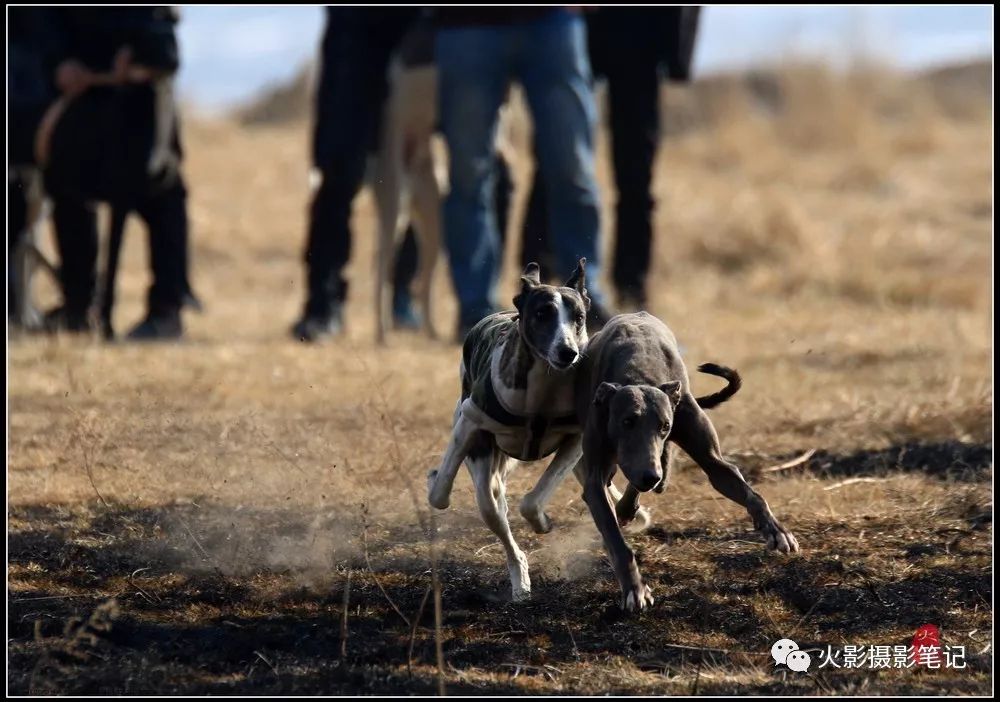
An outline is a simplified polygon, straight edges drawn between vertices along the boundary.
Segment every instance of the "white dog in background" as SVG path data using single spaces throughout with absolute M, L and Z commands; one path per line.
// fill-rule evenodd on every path
M 413 222 L 419 249 L 415 288 L 423 319 L 423 329 L 429 337 L 436 338 L 432 317 L 432 282 L 442 245 L 441 209 L 443 196 L 447 189 L 446 149 L 442 139 L 435 136 L 438 123 L 438 72 L 433 60 L 433 28 L 429 22 L 418 21 L 402 40 L 390 63 L 388 71 L 388 93 L 383 110 L 382 128 L 377 153 L 369 171 L 378 217 L 375 287 L 376 339 L 382 345 L 390 325 L 391 273 L 400 244 L 409 224 Z M 510 162 L 513 149 L 510 143 L 510 109 L 506 103 L 500 109 L 495 149 Z

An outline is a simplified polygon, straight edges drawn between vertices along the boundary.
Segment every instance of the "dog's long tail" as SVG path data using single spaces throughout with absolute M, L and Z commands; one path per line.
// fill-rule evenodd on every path
M 728 385 L 716 393 L 696 398 L 696 402 L 701 408 L 708 409 L 713 408 L 726 401 L 738 392 L 742 385 L 742 380 L 738 372 L 730 368 L 711 363 L 706 363 L 698 366 L 698 371 L 724 378 L 728 381 Z

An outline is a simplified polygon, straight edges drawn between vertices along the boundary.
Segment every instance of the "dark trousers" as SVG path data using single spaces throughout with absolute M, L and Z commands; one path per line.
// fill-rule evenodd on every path
M 643 298 L 652 250 L 652 220 L 654 203 L 650 190 L 653 165 L 657 143 L 659 82 L 655 57 L 644 57 L 640 55 L 623 55 L 606 70 L 609 116 L 614 173 L 617 195 L 612 280 L 617 292 Z M 553 279 L 551 248 L 549 242 L 545 198 L 542 186 L 536 175 L 530 194 L 523 227 L 521 258 L 524 264 L 534 261 L 540 264 L 543 279 Z
M 352 238 L 349 225 L 352 203 L 362 183 L 364 168 L 363 164 L 359 176 L 344 171 L 323 175 L 323 182 L 314 196 L 311 206 L 306 258 L 308 270 L 308 298 L 306 313 L 312 316 L 329 317 L 334 305 L 342 304 L 346 300 L 347 284 L 342 272 L 351 258 Z M 396 292 L 407 290 L 416 273 L 418 253 L 415 235 L 411 226 L 407 231 L 397 256 L 393 277 Z M 361 153 L 362 164 L 366 154 Z
M 498 152 L 494 160 L 495 169 L 494 207 L 502 246 L 505 243 L 513 188 L 513 184 L 508 165 Z M 407 231 L 398 254 L 394 274 L 394 287 L 397 297 L 402 290 L 406 290 L 417 273 L 418 252 L 415 236 L 411 226 Z
M 148 312 L 154 315 L 175 312 L 180 309 L 190 288 L 187 276 L 188 250 L 188 225 L 186 209 L 186 190 L 181 180 L 174 185 L 135 204 L 134 212 L 142 218 L 148 228 L 153 281 L 148 293 Z M 53 197 L 53 218 L 61 264 L 60 277 L 67 313 L 82 316 L 95 302 L 98 243 L 96 204 L 70 197 Z
M 314 162 L 322 174 L 322 181 L 312 199 L 305 257 L 308 293 L 305 313 L 310 316 L 326 317 L 346 299 L 348 285 L 342 273 L 350 258 L 352 243 L 350 224 L 352 204 L 363 182 L 368 154 L 376 147 L 379 134 L 382 109 L 386 93 L 386 71 L 391 53 L 413 18 L 413 9 L 330 7 L 327 11 L 327 23 L 322 45 L 322 60 L 316 100 L 316 112 L 313 151 Z M 398 258 L 402 260 L 402 274 L 395 276 L 397 286 L 407 287 L 416 267 L 416 246 L 410 231 Z
M 653 165 L 657 146 L 659 82 L 655 58 L 630 60 L 624 56 L 607 69 L 608 103 L 614 173 L 617 194 L 614 256 L 612 270 L 613 284 L 619 292 L 644 298 L 646 282 L 652 251 L 652 220 L 654 204 L 650 189 Z
M 325 317 L 346 300 L 348 286 L 343 271 L 350 259 L 352 244 L 350 221 L 353 200 L 362 186 L 368 156 L 377 146 L 380 130 L 381 114 L 387 90 L 385 76 L 390 56 L 416 15 L 411 8 L 368 8 L 330 7 L 322 47 L 322 62 L 316 100 L 316 117 L 313 148 L 314 161 L 322 175 L 322 181 L 311 202 L 305 258 L 308 290 L 306 315 Z M 396 299 L 406 293 L 415 275 L 418 261 L 417 242 L 412 227 L 407 231 L 396 257 L 393 278 Z M 512 186 L 506 164 L 497 158 L 496 206 L 502 235 L 505 229 Z

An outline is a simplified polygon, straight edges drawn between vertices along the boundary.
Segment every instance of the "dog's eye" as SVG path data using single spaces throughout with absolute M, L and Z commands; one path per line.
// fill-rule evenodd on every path
M 577 312 L 576 317 L 575 315 L 575 320 L 578 325 L 582 325 L 583 324 L 585 320 L 585 316 L 583 312 Z
M 659 427 L 659 431 L 661 435 L 666 436 L 670 429 L 670 425 L 666 422 L 662 422 Z
M 543 319 L 549 317 L 553 311 L 551 307 L 545 306 L 537 309 L 535 313 L 536 318 Z
M 625 428 L 632 428 L 635 424 L 635 417 L 627 417 L 623 419 L 622 423 Z

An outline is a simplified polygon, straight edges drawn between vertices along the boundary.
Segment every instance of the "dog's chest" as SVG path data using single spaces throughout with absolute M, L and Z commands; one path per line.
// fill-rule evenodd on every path
M 527 388 L 508 388 L 495 381 L 494 386 L 499 403 L 517 417 L 524 419 L 516 423 L 494 428 L 494 435 L 498 446 L 510 456 L 525 461 L 536 460 L 552 453 L 568 435 L 578 433 L 578 429 L 573 406 L 573 387 L 571 373 L 562 373 L 555 378 L 545 376 L 543 367 L 538 363 L 540 372 L 536 374 L 533 369 L 528 375 Z
M 525 373 L 514 374 L 504 364 L 503 346 L 498 344 L 486 355 L 479 355 L 480 361 L 465 368 L 471 392 L 463 404 L 463 414 L 478 426 L 492 434 L 499 448 L 507 454 L 520 460 L 535 460 L 553 452 L 567 436 L 579 433 L 573 405 L 573 372 L 555 372 L 540 362 L 535 361 Z

